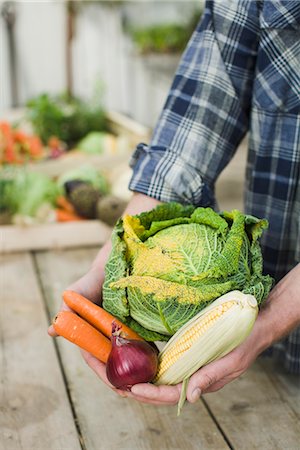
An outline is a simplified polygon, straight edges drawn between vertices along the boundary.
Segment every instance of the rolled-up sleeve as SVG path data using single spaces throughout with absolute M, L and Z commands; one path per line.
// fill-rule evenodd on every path
M 164 202 L 175 201 L 197 205 L 206 206 L 214 204 L 214 185 L 218 176 L 230 160 L 248 128 L 251 94 L 254 75 L 259 34 L 259 14 L 256 1 L 248 0 L 233 1 L 229 0 L 208 1 L 202 18 L 192 36 L 178 67 L 164 107 L 154 130 L 150 144 L 138 144 L 131 160 L 133 175 L 128 188 L 134 191 L 140 192 Z

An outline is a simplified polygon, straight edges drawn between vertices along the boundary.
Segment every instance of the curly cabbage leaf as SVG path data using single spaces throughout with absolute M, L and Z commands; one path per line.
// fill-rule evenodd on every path
M 270 291 L 273 281 L 271 277 L 263 274 L 263 260 L 259 243 L 259 239 L 263 231 L 268 225 L 267 221 L 236 211 L 218 213 L 210 208 L 183 206 L 176 203 L 162 204 L 150 211 L 134 216 L 124 216 L 115 226 L 112 239 L 113 244 L 111 253 L 106 266 L 105 282 L 103 288 L 103 307 L 126 323 L 148 340 L 167 340 L 182 326 L 203 308 L 220 296 L 234 289 L 253 294 L 260 304 Z

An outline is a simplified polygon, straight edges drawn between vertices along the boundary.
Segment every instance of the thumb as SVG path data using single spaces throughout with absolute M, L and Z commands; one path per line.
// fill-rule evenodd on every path
M 216 391 L 220 389 L 226 384 L 238 376 L 243 371 L 238 371 L 236 365 L 236 358 L 230 354 L 205 366 L 196 372 L 190 379 L 187 390 L 187 400 L 192 403 L 198 400 L 202 393 Z
M 206 391 L 210 386 L 214 385 L 217 381 L 217 374 L 208 366 L 201 369 L 194 374 L 191 378 L 188 385 L 187 392 L 187 400 L 192 403 L 196 402 L 200 397 L 200 395 Z

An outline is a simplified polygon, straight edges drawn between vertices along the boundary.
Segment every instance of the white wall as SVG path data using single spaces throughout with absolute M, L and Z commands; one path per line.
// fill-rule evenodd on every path
M 73 67 L 74 81 L 74 89 L 77 94 L 84 97 L 90 97 L 98 84 L 103 84 L 105 91 L 105 101 L 108 108 L 127 112 L 129 101 L 127 83 L 131 81 L 127 79 L 127 40 L 123 33 L 122 28 L 121 15 L 118 8 L 104 5 L 90 4 L 81 8 L 76 23 L 76 32 L 74 40 L 73 51 L 74 63 Z
M 76 18 L 75 36 L 73 42 L 73 71 L 74 93 L 85 98 L 91 97 L 99 80 L 105 87 L 105 107 L 120 111 L 149 126 L 153 126 L 164 102 L 177 62 L 178 58 L 160 58 L 163 62 L 162 70 L 149 58 L 139 58 L 130 39 L 123 31 L 123 22 L 144 25 L 158 21 L 165 22 L 179 20 L 186 21 L 190 11 L 194 6 L 195 0 L 177 1 L 147 1 L 138 0 L 126 2 L 120 6 L 110 5 L 106 2 L 89 2 L 81 5 Z M 21 106 L 30 98 L 43 92 L 60 93 L 66 89 L 66 69 L 65 65 L 66 39 L 66 5 L 64 1 L 38 1 L 16 1 L 17 19 L 15 28 L 16 35 L 19 99 Z M 0 43 L 1 54 L 0 59 L 0 112 L 10 106 L 9 80 L 6 30 L 1 18 Z
M 47 2 L 43 1 L 35 2 L 16 2 L 16 11 L 17 15 L 15 27 L 16 58 L 17 64 L 19 100 L 20 104 L 24 104 L 29 98 L 38 94 L 46 90 L 49 92 L 55 92 L 63 90 L 65 86 L 65 69 L 64 65 L 65 51 L 64 43 L 65 41 L 65 17 L 64 13 L 65 5 L 61 2 Z M 9 78 L 8 67 L 6 64 L 0 69 L 5 79 Z M 6 36 L 2 19 L 1 24 L 2 33 Z M 7 61 L 8 55 L 8 49 L 6 47 L 5 52 Z M 7 44 L 6 38 L 4 43 Z
M 0 111 L 6 109 L 10 106 L 12 101 L 10 93 L 10 89 L 8 67 L 9 62 L 8 59 L 8 55 L 7 48 L 8 44 L 6 31 L 4 22 L 1 16 L 0 18 Z M 0 0 L 0 9 L 2 6 L 3 2 Z

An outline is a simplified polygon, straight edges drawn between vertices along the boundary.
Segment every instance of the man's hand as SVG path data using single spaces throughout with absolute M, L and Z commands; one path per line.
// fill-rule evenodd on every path
M 219 360 L 215 361 L 200 369 L 190 378 L 187 390 L 187 401 L 192 402 L 197 400 L 201 393 L 215 392 L 244 373 L 254 361 L 260 353 L 273 343 L 281 339 L 289 333 L 300 324 L 300 263 L 295 268 L 286 275 L 273 289 L 260 312 L 250 335 L 241 345 Z M 152 384 L 135 384 L 130 392 L 121 391 L 114 388 L 107 379 L 105 365 L 88 353 L 82 351 L 83 358 L 100 379 L 119 394 L 142 402 L 160 405 L 175 404 L 180 400 L 181 384 L 173 386 L 156 386 Z M 104 269 L 111 247 L 110 240 L 99 252 L 89 272 L 69 288 L 81 294 L 96 303 L 101 304 L 101 294 L 104 277 Z M 151 209 L 160 202 L 141 194 L 135 194 L 124 213 L 135 214 Z M 51 336 L 57 336 L 51 325 L 48 332 Z M 69 309 L 63 302 L 61 309 Z
M 245 342 L 227 355 L 220 359 L 207 365 L 196 372 L 190 379 L 187 391 L 187 400 L 192 403 L 196 402 L 202 393 L 215 392 L 244 373 L 253 362 L 257 356 L 253 344 L 257 337 L 257 333 L 260 333 L 258 326 Z M 175 405 L 179 400 L 182 384 L 180 383 L 173 386 L 156 386 L 150 383 L 145 383 L 137 384 L 132 387 L 131 392 L 116 390 L 108 381 L 106 375 L 105 365 L 89 354 L 83 351 L 83 356 L 87 363 L 97 375 L 104 382 L 122 396 L 134 399 L 141 402 L 157 405 Z
M 272 344 L 281 339 L 292 331 L 296 327 L 300 325 L 300 263 L 295 268 L 288 273 L 273 289 L 261 310 L 254 325 L 252 332 L 242 344 L 225 356 L 218 360 L 211 363 L 197 371 L 189 380 L 187 391 L 187 400 L 192 403 L 196 401 L 201 394 L 217 391 L 230 382 L 234 380 L 246 371 L 260 354 Z M 173 404 L 178 402 L 180 394 L 181 385 L 169 386 L 157 386 L 149 384 L 138 384 L 132 387 L 131 396 L 137 399 L 149 403 L 162 404 Z
M 211 363 L 197 371 L 190 379 L 187 391 L 187 400 L 192 403 L 196 401 L 202 393 L 212 392 L 216 391 L 245 372 L 255 359 L 259 353 L 261 348 L 261 343 L 264 339 L 260 334 L 262 330 L 260 317 L 256 322 L 255 326 L 251 334 L 244 343 L 224 357 L 217 361 Z M 144 383 L 133 385 L 131 392 L 123 391 L 114 388 L 109 382 L 106 376 L 106 368 L 104 364 L 87 352 L 82 351 L 83 358 L 89 366 L 103 382 L 121 396 L 131 398 L 144 403 L 159 405 L 174 405 L 179 401 L 182 383 L 173 386 L 156 386 L 150 383 Z M 260 342 L 259 346 L 254 343 Z
M 102 301 L 102 287 L 104 280 L 104 269 L 111 250 L 111 241 L 109 240 L 100 250 L 89 271 L 82 277 L 74 283 L 66 288 L 68 290 L 72 290 L 82 295 L 95 303 L 100 305 Z M 81 353 L 84 359 L 89 366 L 97 375 L 101 380 L 121 396 L 132 396 L 131 394 L 117 389 L 110 384 L 106 376 L 106 370 L 105 365 L 90 354 L 88 352 L 81 350 Z M 141 194 L 134 194 L 124 213 L 131 214 L 136 214 L 151 209 L 161 202 Z M 52 325 L 48 329 L 48 334 L 53 337 L 58 337 Z M 59 310 L 71 310 L 63 301 Z M 136 397 L 139 401 L 144 399 Z
M 189 381 L 187 391 L 187 400 L 192 403 L 198 400 L 201 394 L 217 391 L 227 384 L 235 379 L 245 372 L 257 357 L 259 351 L 254 349 L 253 345 L 260 327 L 258 326 L 247 339 L 245 342 L 225 356 L 220 359 L 215 361 L 200 369 L 192 375 Z M 141 397 L 146 401 L 148 398 L 150 404 L 154 402 L 161 404 L 173 404 L 178 402 L 181 389 L 181 384 L 173 386 L 156 386 L 149 384 L 138 384 L 132 387 L 132 394 Z
M 255 323 L 252 332 L 242 344 L 227 355 L 218 360 L 213 362 L 202 368 L 192 375 L 189 381 L 187 391 L 187 400 L 192 403 L 196 401 L 201 394 L 215 392 L 244 373 L 252 364 L 260 353 L 273 343 L 284 337 L 300 323 L 300 263 L 272 290 L 264 306 L 261 310 Z M 131 398 L 141 402 L 157 405 L 173 405 L 178 402 L 181 390 L 181 383 L 174 386 L 156 386 L 150 383 L 135 384 L 130 392 L 118 390 L 110 384 L 106 376 L 106 366 L 86 351 L 81 351 L 83 358 L 89 366 L 103 382 L 121 396 Z M 102 273 L 99 268 L 107 257 L 110 247 L 99 252 L 98 261 L 87 274 L 69 288 L 98 303 L 101 298 Z M 50 326 L 49 335 L 56 336 L 54 330 Z M 61 309 L 69 309 L 64 303 Z
M 72 290 L 82 295 L 97 304 L 101 304 L 102 298 L 102 286 L 104 279 L 104 270 L 105 264 L 109 254 L 111 247 L 110 241 L 102 247 L 97 256 L 90 270 L 82 277 L 70 286 L 65 289 Z M 56 337 L 57 335 L 52 325 L 48 329 L 48 334 L 53 337 Z M 60 311 L 65 310 L 71 310 L 62 300 Z
M 111 249 L 111 240 L 109 240 L 100 250 L 92 265 L 90 270 L 80 279 L 68 287 L 66 289 L 75 291 L 97 304 L 101 305 L 102 299 L 102 287 L 104 280 L 104 271 Z M 158 200 L 139 193 L 134 193 L 133 197 L 125 209 L 124 214 L 137 214 L 153 208 L 160 203 Z M 53 337 L 58 337 L 52 325 L 48 329 L 48 334 Z M 59 310 L 71 310 L 63 301 Z

